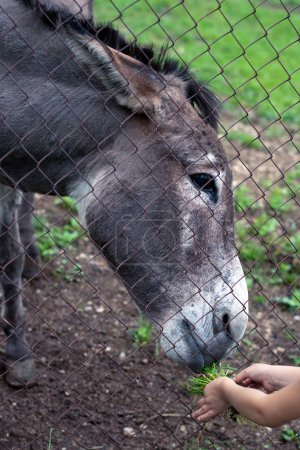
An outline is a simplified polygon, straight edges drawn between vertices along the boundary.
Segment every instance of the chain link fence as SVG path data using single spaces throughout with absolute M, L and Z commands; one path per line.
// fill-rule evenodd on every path
M 218 359 L 231 366 L 234 374 L 254 362 L 300 366 L 299 339 L 300 262 L 299 201 L 300 166 L 299 161 L 299 46 L 300 10 L 297 0 L 229 0 L 206 2 L 191 0 L 71 0 L 0 0 L 1 151 L 0 158 L 0 258 L 2 293 L 0 432 L 0 450 L 77 449 L 223 449 L 300 448 L 299 421 L 276 429 L 246 426 L 222 416 L 201 425 L 189 416 L 198 399 L 186 390 L 190 377 Z

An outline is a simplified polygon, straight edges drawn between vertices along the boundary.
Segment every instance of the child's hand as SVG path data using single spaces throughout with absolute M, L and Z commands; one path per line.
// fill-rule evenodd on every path
M 241 371 L 238 375 L 234 377 L 234 381 L 244 387 L 256 388 L 257 389 L 263 388 L 267 393 L 271 393 L 276 390 L 281 388 L 283 383 L 278 380 L 276 380 L 276 376 L 273 376 L 280 370 L 279 367 L 281 366 L 273 366 L 265 364 L 254 364 L 249 367 Z M 284 378 L 285 372 L 283 369 L 282 372 Z
M 197 404 L 198 409 L 193 412 L 192 415 L 193 418 L 199 421 L 207 421 L 220 414 L 230 407 L 230 404 L 226 401 L 224 396 L 222 392 L 222 386 L 227 382 L 233 382 L 229 378 L 221 377 L 214 380 L 207 385 L 204 390 L 204 397 L 199 400 Z

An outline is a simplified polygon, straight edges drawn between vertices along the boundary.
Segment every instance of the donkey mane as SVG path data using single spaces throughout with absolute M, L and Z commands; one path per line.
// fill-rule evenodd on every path
M 135 43 L 131 43 L 125 40 L 121 34 L 109 24 L 96 24 L 81 17 L 77 18 L 65 10 L 58 9 L 47 1 L 43 0 L 42 4 L 40 0 L 16 0 L 21 2 L 32 9 L 36 9 L 44 23 L 52 28 L 56 28 L 63 24 L 67 23 L 81 33 L 85 31 L 96 37 L 105 44 L 125 54 L 130 56 L 151 67 L 156 71 L 166 74 L 170 74 L 180 78 L 185 82 L 187 98 L 206 123 L 216 129 L 218 125 L 218 115 L 217 110 L 219 102 L 216 96 L 202 83 L 196 80 L 186 66 L 182 64 L 177 60 L 166 56 L 167 47 L 162 47 L 157 53 L 151 45 L 145 46 L 140 46 Z

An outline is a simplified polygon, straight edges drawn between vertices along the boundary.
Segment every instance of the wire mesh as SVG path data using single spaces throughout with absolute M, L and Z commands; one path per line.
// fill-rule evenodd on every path
M 187 392 L 188 379 L 206 365 L 222 359 L 237 372 L 255 362 L 299 366 L 299 266 L 299 111 L 300 78 L 298 57 L 300 14 L 298 2 L 277 0 L 229 0 L 206 2 L 191 0 L 109 0 L 101 1 L 73 0 L 0 0 L 1 141 L 0 166 L 0 259 L 2 292 L 0 449 L 144 449 L 299 448 L 299 421 L 274 429 L 240 424 L 221 416 L 201 425 L 190 417 L 198 399 Z

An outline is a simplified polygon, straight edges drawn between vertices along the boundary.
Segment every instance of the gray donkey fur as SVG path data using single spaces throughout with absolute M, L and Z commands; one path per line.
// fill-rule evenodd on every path
M 1 246 L 0 251 L 1 280 L 4 292 L 2 319 L 7 338 L 5 353 L 8 383 L 16 386 L 32 382 L 34 375 L 34 356 L 25 336 L 25 319 L 22 303 L 21 279 L 25 253 L 31 264 L 28 275 L 32 274 L 37 266 L 37 253 L 29 214 L 32 210 L 32 192 L 56 195 L 71 195 L 77 199 L 81 218 L 91 237 L 125 284 L 138 306 L 160 328 L 162 348 L 168 356 L 196 371 L 228 354 L 242 338 L 247 322 L 247 289 L 234 242 L 233 223 L 232 177 L 225 154 L 215 132 L 214 97 L 183 68 L 168 60 L 156 61 L 151 50 L 130 45 L 110 27 L 100 27 L 95 34 L 90 23 L 76 20 L 72 15 L 35 0 L 0 0 L 0 75 L 1 83 L 0 106 L 0 183 Z M 19 228 L 25 232 L 25 237 L 20 236 Z

